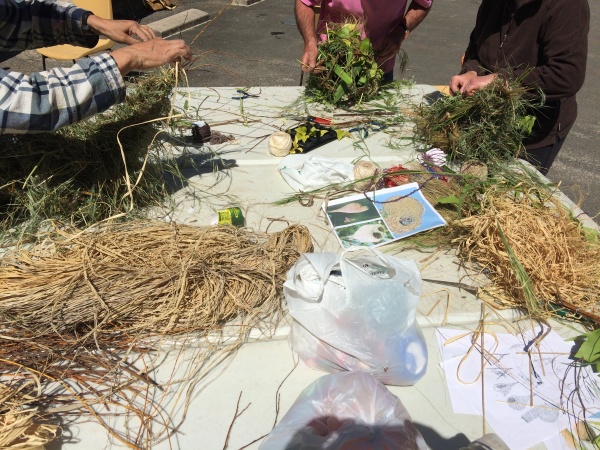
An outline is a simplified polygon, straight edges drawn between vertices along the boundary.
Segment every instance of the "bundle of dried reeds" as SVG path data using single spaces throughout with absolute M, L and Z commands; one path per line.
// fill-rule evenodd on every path
M 0 276 L 0 318 L 6 327 L 34 329 L 41 334 L 56 333 L 80 337 L 92 333 L 141 330 L 157 333 L 173 333 L 196 330 L 207 331 L 219 327 L 230 318 L 243 316 L 250 321 L 260 316 L 269 316 L 280 309 L 280 290 L 285 274 L 301 253 L 309 251 L 312 247 L 310 235 L 304 226 L 292 226 L 281 232 L 269 235 L 232 227 L 194 227 L 179 225 L 135 223 L 119 225 L 100 232 L 80 234 L 56 245 L 56 253 L 47 257 L 38 251 L 26 251 L 3 258 Z
M 524 188 L 508 193 L 498 186 L 491 188 L 480 197 L 481 207 L 480 212 L 456 223 L 465 234 L 455 240 L 462 255 L 485 271 L 495 286 L 503 291 L 504 295 L 494 295 L 493 301 L 500 307 L 524 307 L 533 317 L 548 317 L 558 306 L 576 311 L 598 322 L 600 318 L 598 307 L 600 300 L 600 245 L 588 240 L 580 223 L 573 220 L 567 210 L 548 192 L 542 192 L 534 188 Z
M 311 237 L 305 227 L 295 226 L 270 234 L 232 227 L 198 227 L 148 222 L 129 222 L 86 233 L 63 234 L 61 239 L 49 239 L 36 248 L 5 255 L 0 261 L 0 376 L 31 384 L 39 390 L 36 402 L 40 414 L 60 421 L 64 415 L 90 415 L 104 427 L 112 438 L 131 448 L 142 448 L 170 437 L 177 429 L 173 410 L 187 409 L 192 388 L 245 342 L 251 328 L 260 328 L 265 334 L 273 331 L 282 310 L 281 291 L 286 273 L 302 252 L 312 251 Z M 158 354 L 165 335 L 172 335 L 183 345 L 189 338 L 194 340 L 193 368 L 174 379 L 155 381 Z M 20 418 L 19 429 L 33 429 L 37 412 Z M 0 420 L 2 411 L 13 414 L 13 409 L 0 396 Z M 115 429 L 111 422 L 121 416 L 126 429 Z M 183 405 L 168 403 L 171 397 L 182 398 Z M 16 425 L 6 431 L 14 433 Z M 111 421 L 103 417 L 110 413 Z
M 138 79 L 128 92 L 125 102 L 93 118 L 50 133 L 13 135 L 7 134 L 0 135 L 0 240 L 14 241 L 37 232 L 44 220 L 62 220 L 73 225 L 88 225 L 120 212 L 129 211 L 133 205 L 140 207 L 159 204 L 167 196 L 163 174 L 171 170 L 172 162 L 162 151 L 160 140 L 155 139 L 159 129 L 157 119 L 169 116 L 171 93 L 175 83 L 175 69 L 163 69 L 148 74 Z

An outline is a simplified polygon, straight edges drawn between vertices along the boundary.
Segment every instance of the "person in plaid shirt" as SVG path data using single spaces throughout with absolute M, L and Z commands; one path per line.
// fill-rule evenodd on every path
M 64 126 L 81 121 L 103 111 L 125 99 L 124 75 L 133 70 L 146 70 L 192 57 L 190 48 L 181 40 L 166 40 L 156 37 L 151 29 L 134 21 L 102 19 L 85 10 L 71 4 L 45 0 L 0 0 L 0 50 L 23 50 L 62 44 L 71 44 L 91 48 L 97 44 L 99 33 L 119 43 L 129 44 L 110 53 L 104 53 L 81 59 L 69 68 L 57 68 L 29 75 L 0 69 L 0 133 L 31 133 L 52 131 Z

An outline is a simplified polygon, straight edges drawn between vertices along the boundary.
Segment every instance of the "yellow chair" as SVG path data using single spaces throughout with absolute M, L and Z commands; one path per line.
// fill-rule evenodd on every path
M 36 51 L 42 55 L 42 60 L 43 70 L 46 70 L 46 58 L 62 60 L 75 60 L 89 55 L 95 53 L 111 49 L 115 44 L 112 40 L 100 38 L 98 44 L 93 48 L 89 48 L 71 45 L 67 44 L 41 48 Z M 81 8 L 91 11 L 99 17 L 112 20 L 113 16 L 112 4 L 111 0 L 73 0 L 73 4 Z

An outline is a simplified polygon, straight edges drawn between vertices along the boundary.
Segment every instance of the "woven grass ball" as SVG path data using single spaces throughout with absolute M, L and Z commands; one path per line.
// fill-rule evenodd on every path
M 275 156 L 282 157 L 286 156 L 289 154 L 292 147 L 292 141 L 291 137 L 287 132 L 281 131 L 277 131 L 270 136 L 268 144 L 270 153 Z
M 487 165 L 480 161 L 476 160 L 465 161 L 461 167 L 460 172 L 464 175 L 472 176 L 478 179 L 483 180 L 487 178 L 488 174 L 488 170 Z
M 359 180 L 365 178 L 372 177 L 376 174 L 378 170 L 378 166 L 371 161 L 359 160 L 354 166 L 353 174 L 355 180 Z M 372 178 L 362 181 L 356 182 L 354 185 L 355 189 L 359 190 L 363 190 L 376 185 L 378 180 L 377 178 Z

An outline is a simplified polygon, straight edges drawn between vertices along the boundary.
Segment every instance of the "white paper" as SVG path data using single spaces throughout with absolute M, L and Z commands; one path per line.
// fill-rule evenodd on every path
M 525 450 L 542 441 L 546 441 L 555 448 L 564 448 L 565 440 L 557 436 L 561 430 L 570 429 L 583 417 L 583 404 L 587 410 L 587 417 L 600 411 L 598 376 L 586 368 L 574 367 L 569 357 L 573 343 L 564 341 L 558 334 L 551 332 L 537 346 L 534 341 L 545 333 L 545 328 L 517 335 L 485 333 L 484 340 L 486 361 L 482 379 L 482 359 L 480 349 L 480 335 L 477 335 L 473 346 L 474 334 L 468 334 L 452 342 L 448 341 L 469 332 L 463 330 L 439 329 L 437 335 L 442 362 L 454 411 L 458 413 L 483 415 L 482 392 L 485 399 L 486 419 L 490 425 L 512 450 Z

